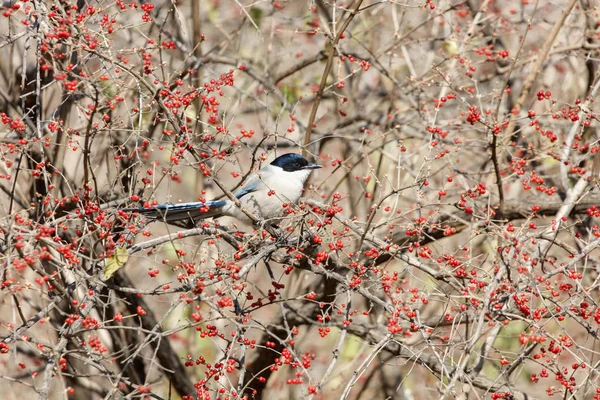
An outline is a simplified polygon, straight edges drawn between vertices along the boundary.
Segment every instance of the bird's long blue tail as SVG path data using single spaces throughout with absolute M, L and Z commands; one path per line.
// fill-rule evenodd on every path
M 222 215 L 222 209 L 228 202 L 224 200 L 217 201 L 199 202 L 194 202 L 174 204 L 165 204 L 149 208 L 143 208 L 145 207 L 127 209 L 126 211 L 132 211 L 140 213 L 149 218 L 156 220 L 161 220 L 170 223 L 188 220 L 196 221 L 212 217 L 217 217 Z

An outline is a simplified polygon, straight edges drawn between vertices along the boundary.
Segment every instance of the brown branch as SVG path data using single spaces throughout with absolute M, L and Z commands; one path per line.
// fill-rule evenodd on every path
M 327 79 L 333 64 L 333 60 L 337 46 L 341 37 L 342 36 L 352 20 L 357 14 L 363 1 L 364 0 L 358 0 L 354 8 L 345 21 L 337 33 L 330 46 L 326 65 L 321 78 L 321 81 L 312 106 L 304 137 L 302 154 L 306 157 L 308 153 L 307 147 L 311 140 L 311 135 L 316 116 L 317 111 L 326 85 Z
M 438 376 L 442 376 L 444 371 L 450 371 L 457 372 L 452 365 L 441 365 L 436 357 L 432 355 L 420 353 L 414 353 L 406 346 L 395 341 L 389 341 L 386 345 L 385 349 L 396 356 L 409 360 L 413 360 Z M 464 378 L 464 383 L 472 385 L 487 392 L 509 392 L 514 400 L 536 400 L 537 398 L 530 395 L 504 383 L 479 376 L 467 376 Z M 371 343 L 378 343 L 385 334 L 381 330 L 377 331 L 373 330 L 366 335 Z M 348 330 L 353 333 L 352 329 Z
M 313 291 L 319 294 L 315 301 L 308 304 L 304 304 L 296 310 L 282 308 L 282 314 L 273 319 L 265 328 L 265 332 L 259 340 L 255 350 L 251 357 L 247 360 L 244 384 L 244 392 L 255 399 L 263 398 L 265 388 L 273 372 L 269 368 L 273 363 L 274 358 L 278 357 L 286 346 L 286 341 L 291 333 L 283 327 L 287 326 L 291 328 L 309 323 L 316 320 L 317 313 L 322 309 L 318 306 L 320 302 L 330 302 L 335 296 L 338 281 L 325 276 L 322 282 L 322 287 L 317 287 L 319 283 L 314 284 L 313 287 L 308 287 L 306 291 Z M 296 264 L 301 264 L 308 269 L 311 264 L 306 258 L 301 261 L 296 260 Z M 266 341 L 275 341 L 275 348 L 270 348 L 266 346 Z M 306 249 L 308 254 L 316 253 L 318 248 L 314 246 L 310 249 Z M 265 378 L 261 383 L 257 377 Z
M 511 138 L 515 129 L 516 120 L 523 106 L 529 95 L 535 81 L 541 69 L 560 30 L 564 26 L 564 22 L 571 12 L 578 0 L 570 0 L 556 21 L 553 27 L 537 57 L 535 62 L 532 66 L 530 72 L 524 81 L 523 88 L 517 101 L 513 108 L 516 112 L 510 114 L 511 116 L 508 127 L 505 132 L 507 138 Z
M 163 338 L 163 340 L 156 340 L 150 341 L 150 344 L 155 351 L 163 371 L 177 392 L 182 397 L 197 393 L 193 384 L 187 376 L 185 369 L 180 359 L 167 338 Z M 146 315 L 141 318 L 142 328 L 150 331 L 154 331 L 158 334 L 163 332 L 151 309 L 142 298 L 133 293 L 125 292 L 121 294 L 126 301 L 125 303 L 130 313 L 137 314 L 137 307 L 141 307 L 146 311 Z M 114 277 L 115 284 L 124 287 L 134 287 L 133 283 L 122 271 L 118 271 Z
M 315 55 L 309 58 L 303 60 L 297 64 L 291 67 L 280 73 L 275 77 L 274 82 L 276 84 L 299 71 L 317 62 L 327 59 L 327 55 L 324 51 L 320 51 Z

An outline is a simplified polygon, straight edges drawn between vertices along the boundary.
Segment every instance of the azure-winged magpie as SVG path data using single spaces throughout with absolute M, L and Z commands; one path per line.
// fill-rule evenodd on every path
M 265 221 L 281 217 L 284 213 L 284 204 L 296 203 L 302 194 L 303 186 L 310 173 L 315 169 L 322 168 L 317 164 L 311 163 L 301 155 L 292 153 L 279 156 L 268 165 L 253 173 L 239 189 L 234 194 L 239 201 L 242 208 L 256 217 Z M 127 211 L 136 211 L 153 219 L 162 220 L 168 223 L 173 223 L 188 220 L 196 221 L 202 219 L 221 216 L 232 216 L 244 222 L 250 222 L 250 218 L 230 200 L 214 200 L 214 201 L 159 205 L 151 208 L 139 208 L 131 209 Z

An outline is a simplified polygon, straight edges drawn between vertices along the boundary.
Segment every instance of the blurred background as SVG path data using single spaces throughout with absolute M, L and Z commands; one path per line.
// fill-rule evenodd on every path
M 6 398 L 221 398 L 326 399 L 547 398 L 592 399 L 598 397 L 598 258 L 600 208 L 597 182 L 600 165 L 595 101 L 598 90 L 598 3 L 594 1 L 511 1 L 473 0 L 379 1 L 205 0 L 177 1 L 4 1 L 0 26 L 0 336 L 0 371 Z M 233 193 L 250 173 L 289 151 L 300 153 L 325 167 L 311 174 L 302 201 L 276 231 L 224 218 L 175 226 L 149 221 L 123 208 L 225 198 L 224 189 Z

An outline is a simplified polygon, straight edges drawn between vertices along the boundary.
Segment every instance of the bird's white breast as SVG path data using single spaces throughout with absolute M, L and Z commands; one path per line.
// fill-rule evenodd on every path
M 243 196 L 240 200 L 242 207 L 263 220 L 267 220 L 283 216 L 284 203 L 296 203 L 301 198 L 304 183 L 310 174 L 311 170 L 303 170 L 291 172 L 283 171 L 281 168 L 269 165 L 258 172 L 260 179 L 260 184 L 258 189 Z M 233 205 L 226 213 L 233 216 L 241 220 L 248 220 L 247 216 Z

